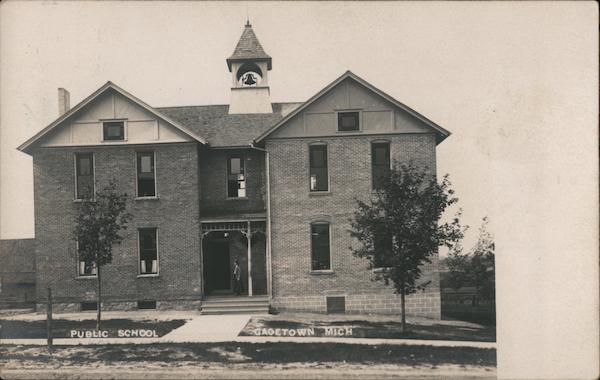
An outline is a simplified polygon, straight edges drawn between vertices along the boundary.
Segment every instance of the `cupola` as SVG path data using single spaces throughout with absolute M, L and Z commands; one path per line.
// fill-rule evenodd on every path
M 272 59 L 264 50 L 256 36 L 249 21 L 248 21 L 232 55 L 226 60 L 228 68 L 232 75 L 231 99 L 229 109 L 229 114 L 268 113 L 273 113 L 270 99 L 270 91 L 268 81 L 268 72 L 272 67 Z

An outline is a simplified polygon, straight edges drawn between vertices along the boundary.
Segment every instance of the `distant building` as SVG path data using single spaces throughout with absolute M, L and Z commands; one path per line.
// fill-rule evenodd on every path
M 241 263 L 245 293 L 278 309 L 325 312 L 334 309 L 349 312 L 398 313 L 399 301 L 392 288 L 371 280 L 374 275 L 364 259 L 354 257 L 348 247 L 355 243 L 348 233 L 349 220 L 356 205 L 355 198 L 367 199 L 378 184 L 378 178 L 389 171 L 392 160 L 411 161 L 436 173 L 436 147 L 450 133 L 349 71 L 345 73 L 303 103 L 271 103 L 269 75 L 273 60 L 264 50 L 248 22 L 232 55 L 225 61 L 232 76 L 230 105 L 152 107 L 110 81 L 70 110 L 68 91 L 59 89 L 60 117 L 18 148 L 33 157 L 34 179 L 38 302 L 43 305 L 46 287 L 52 288 L 57 310 L 79 310 L 95 299 L 95 267 L 78 259 L 77 243 L 70 238 L 77 206 L 114 177 L 120 190 L 134 195 L 128 209 L 134 216 L 124 242 L 114 250 L 114 261 L 103 270 L 104 309 L 160 308 L 205 308 L 212 296 L 232 294 L 232 267 L 235 259 Z M 407 298 L 408 313 L 440 318 L 440 297 L 437 254 L 425 270 L 432 281 L 426 290 Z
M 30 308 L 35 306 L 36 297 L 35 290 L 35 279 L 36 275 L 35 260 L 35 239 L 2 239 L 0 242 L 0 309 L 11 308 Z

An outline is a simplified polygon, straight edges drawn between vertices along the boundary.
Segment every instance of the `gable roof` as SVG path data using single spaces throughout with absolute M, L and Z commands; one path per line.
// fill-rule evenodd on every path
M 303 103 L 272 103 L 273 113 L 257 114 L 228 114 L 229 105 L 190 106 L 176 107 L 162 107 L 157 109 L 162 113 L 182 124 L 197 134 L 202 136 L 207 140 L 209 147 L 249 147 L 255 138 L 277 123 L 292 109 L 301 105 Z
M 62 123 L 77 113 L 87 105 L 102 94 L 111 89 L 143 108 L 158 118 L 170 124 L 174 127 L 195 140 L 203 144 L 207 144 L 203 138 L 179 123 L 171 119 L 146 103 L 141 100 L 110 81 L 108 81 L 102 86 L 82 101 L 59 117 L 54 121 L 18 147 L 17 149 L 26 153 L 30 154 L 33 147 L 39 140 Z
M 383 98 L 398 108 L 406 112 L 424 123 L 436 131 L 437 139 L 438 144 L 451 134 L 451 133 L 434 122 L 375 87 L 363 79 L 359 77 L 350 71 L 347 71 L 293 111 L 288 114 L 271 127 L 258 136 L 254 142 L 259 142 L 263 140 L 285 123 L 332 90 L 336 86 L 346 79 L 349 78 Z
M 256 36 L 249 21 L 248 21 L 245 26 L 244 30 L 231 56 L 226 60 L 230 72 L 232 68 L 231 63 L 236 61 L 259 60 L 267 60 L 268 70 L 271 70 L 272 66 L 272 59 L 264 50 Z

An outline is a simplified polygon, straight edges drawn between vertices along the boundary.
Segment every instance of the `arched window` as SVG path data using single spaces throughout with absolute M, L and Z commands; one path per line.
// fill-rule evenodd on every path
M 244 87 L 253 87 L 259 85 L 262 79 L 262 72 L 260 68 L 256 64 L 252 63 L 246 63 L 241 66 L 237 72 L 237 76 L 238 84 Z

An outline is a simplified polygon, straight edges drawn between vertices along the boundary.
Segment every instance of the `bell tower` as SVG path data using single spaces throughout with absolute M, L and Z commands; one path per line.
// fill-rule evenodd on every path
M 268 72 L 272 67 L 272 58 L 266 54 L 255 34 L 249 21 L 247 21 L 243 32 L 232 55 L 226 60 L 228 68 L 232 75 L 231 99 L 229 109 L 229 114 L 273 113 L 270 99 L 270 91 L 268 81 Z

